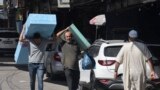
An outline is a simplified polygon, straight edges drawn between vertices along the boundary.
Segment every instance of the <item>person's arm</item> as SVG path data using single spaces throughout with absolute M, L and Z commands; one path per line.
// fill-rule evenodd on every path
M 57 38 L 59 38 L 63 33 L 69 29 L 69 27 L 66 28 L 60 31 L 56 34 Z
M 118 73 L 118 71 L 120 63 L 118 62 L 116 62 L 115 65 L 114 77 L 116 80 Z
M 26 40 L 26 39 L 24 35 L 26 26 L 25 25 L 24 23 L 23 28 L 20 35 L 19 40 L 21 42 L 25 42 Z
M 151 71 L 150 75 L 151 79 L 154 79 L 155 78 L 155 74 L 153 66 L 151 61 L 151 57 L 148 61 L 147 59 L 147 62 L 149 66 Z

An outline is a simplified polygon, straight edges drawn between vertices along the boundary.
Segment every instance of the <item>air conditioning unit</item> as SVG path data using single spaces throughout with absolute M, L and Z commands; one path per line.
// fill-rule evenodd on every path
M 58 4 L 58 8 L 70 8 L 70 0 L 57 0 Z

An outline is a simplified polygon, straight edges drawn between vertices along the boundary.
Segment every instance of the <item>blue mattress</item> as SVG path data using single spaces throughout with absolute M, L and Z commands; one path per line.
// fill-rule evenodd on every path
M 27 44 L 22 44 L 22 42 L 18 42 L 14 56 L 15 63 L 18 64 L 28 64 L 28 63 L 29 49 Z
M 47 38 L 49 38 L 53 33 L 57 23 L 56 16 L 57 15 L 51 14 L 29 14 L 29 15 L 26 22 L 26 28 L 25 35 L 27 38 L 31 38 L 35 32 L 39 32 L 40 33 L 42 37 Z
M 85 50 L 90 47 L 90 43 L 88 41 L 82 34 L 74 24 L 71 24 L 70 29 L 70 30 L 72 33 L 75 39 L 83 50 Z

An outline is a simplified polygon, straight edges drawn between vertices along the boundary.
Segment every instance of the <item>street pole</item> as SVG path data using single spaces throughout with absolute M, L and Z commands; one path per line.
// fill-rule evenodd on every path
M 96 28 L 95 39 L 96 40 L 98 36 L 98 27 L 100 26 L 96 25 Z

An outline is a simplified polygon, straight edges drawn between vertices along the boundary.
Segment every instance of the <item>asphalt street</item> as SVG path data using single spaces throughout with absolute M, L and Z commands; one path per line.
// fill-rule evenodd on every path
M 14 61 L 13 57 L 7 56 L 3 57 L 0 57 L 0 90 L 30 90 L 29 85 L 29 75 L 27 67 L 27 65 L 16 65 Z M 67 90 L 66 82 L 64 78 L 65 77 L 59 77 L 55 80 L 50 80 L 45 74 L 44 79 L 44 90 Z M 36 90 L 38 90 L 37 87 L 37 80 L 36 83 Z

